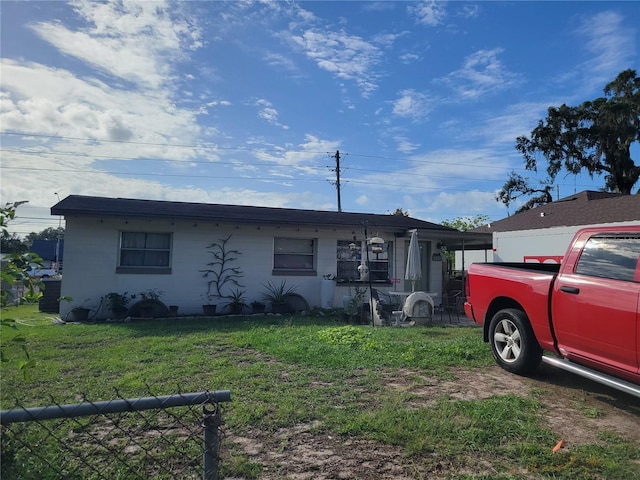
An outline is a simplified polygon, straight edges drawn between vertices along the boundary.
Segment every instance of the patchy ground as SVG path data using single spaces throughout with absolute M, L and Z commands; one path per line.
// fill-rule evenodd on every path
M 497 395 L 534 393 L 546 406 L 546 419 L 548 426 L 563 442 L 563 449 L 571 449 L 574 445 L 595 443 L 600 432 L 613 432 L 626 439 L 640 443 L 640 400 L 629 395 L 604 387 L 582 378 L 542 364 L 535 376 L 526 378 L 510 374 L 495 366 L 481 370 L 453 372 L 459 377 L 453 381 L 430 378 L 418 385 L 415 381 L 417 373 L 409 370 L 388 380 L 386 388 L 412 392 L 416 408 L 427 406 L 443 395 L 453 398 L 475 400 Z M 382 480 L 436 479 L 458 474 L 495 474 L 490 458 L 474 457 L 455 460 L 455 464 L 434 457 L 433 462 L 424 462 L 420 465 L 412 465 L 399 448 L 357 439 L 346 439 L 340 436 L 324 433 L 318 434 L 315 423 L 279 431 L 275 434 L 255 430 L 244 436 L 237 436 L 228 431 L 224 441 L 231 449 L 247 456 L 250 461 L 263 465 L 262 480 L 326 480 L 343 479 Z M 540 478 L 522 471 L 513 471 L 524 478 Z

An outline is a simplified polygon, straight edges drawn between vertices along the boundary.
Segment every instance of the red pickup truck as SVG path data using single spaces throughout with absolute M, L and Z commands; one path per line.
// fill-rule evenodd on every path
M 508 263 L 475 263 L 471 265 L 465 279 L 466 301 L 464 305 L 466 316 L 483 326 L 483 340 L 489 343 L 496 362 L 505 370 L 518 374 L 532 373 L 542 361 L 640 397 L 640 225 L 628 225 L 617 227 L 595 227 L 582 229 L 576 233 L 560 264 Z M 555 355 L 543 355 L 544 350 Z

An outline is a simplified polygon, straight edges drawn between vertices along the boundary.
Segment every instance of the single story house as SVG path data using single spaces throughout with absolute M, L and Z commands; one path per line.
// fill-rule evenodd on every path
M 280 285 L 283 280 L 312 307 L 338 308 L 343 306 L 343 297 L 352 294 L 353 289 L 371 284 L 382 291 L 411 289 L 411 282 L 405 279 L 406 258 L 411 231 L 417 229 L 420 247 L 422 278 L 415 285 L 416 290 L 442 292 L 444 255 L 440 252 L 444 245 L 464 244 L 470 249 L 490 242 L 490 234 L 461 232 L 444 226 L 404 216 L 163 201 L 70 195 L 52 207 L 51 214 L 65 217 L 65 264 L 61 294 L 74 300 L 60 303 L 60 313 L 63 319 L 74 306 L 85 306 L 101 313 L 100 299 L 111 292 L 134 294 L 154 289 L 161 292 L 160 300 L 166 305 L 177 305 L 181 314 L 201 314 L 203 305 L 213 300 L 223 307 L 229 300 L 224 298 L 237 290 L 244 291 L 247 303 L 261 298 L 267 284 Z M 225 256 L 224 274 L 233 279 L 220 286 L 219 297 L 210 299 L 210 281 L 221 275 L 219 260 Z M 368 278 L 359 267 L 364 264 L 368 267 Z
M 488 233 L 492 235 L 492 251 L 482 252 L 469 252 L 465 254 L 465 270 L 471 263 L 488 261 L 503 262 L 550 262 L 559 263 L 575 233 L 581 228 L 590 226 L 640 224 L 640 194 L 630 195 L 587 190 L 523 212 L 518 213 L 498 221 L 470 230 L 475 233 Z M 462 265 L 456 258 L 456 265 Z

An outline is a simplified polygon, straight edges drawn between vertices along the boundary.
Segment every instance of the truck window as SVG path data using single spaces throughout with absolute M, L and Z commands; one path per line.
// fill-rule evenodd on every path
M 619 235 L 592 236 L 585 245 L 575 269 L 575 273 L 591 276 L 627 281 L 633 281 L 636 267 L 640 254 L 640 236 Z

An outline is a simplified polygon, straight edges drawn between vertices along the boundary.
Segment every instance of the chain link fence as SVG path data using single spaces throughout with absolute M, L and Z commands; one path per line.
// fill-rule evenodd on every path
M 95 402 L 85 399 L 81 403 L 70 405 L 58 405 L 52 399 L 52 406 L 27 408 L 18 403 L 13 409 L 0 411 L 1 435 L 0 477 L 4 479 L 21 480 L 63 479 L 67 480 L 194 479 L 215 480 L 219 478 L 220 441 L 222 433 L 222 423 L 220 403 L 232 400 L 229 390 L 124 399 L 117 392 L 112 400 Z

